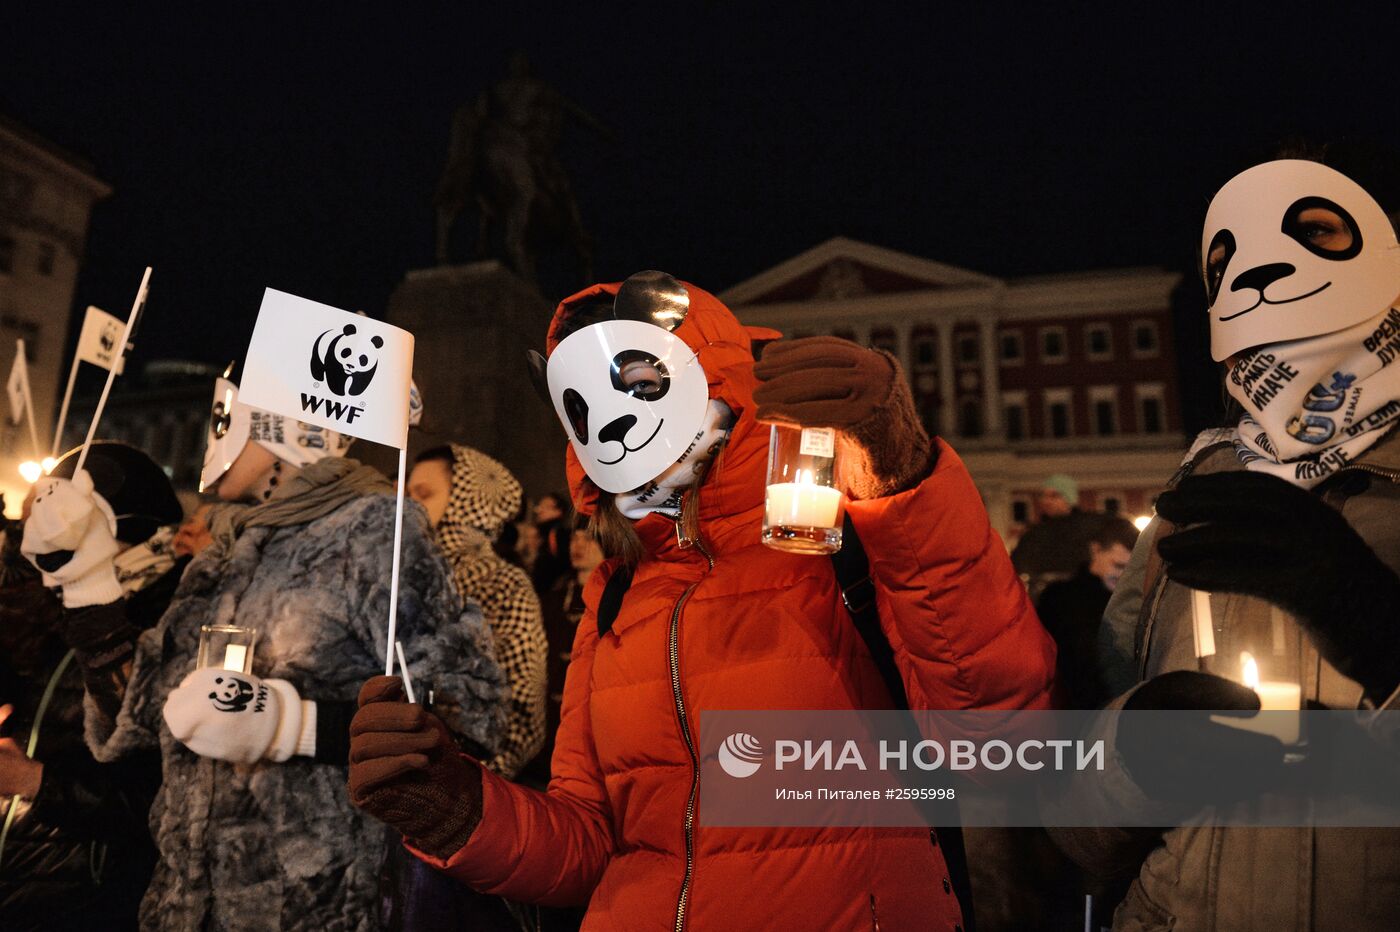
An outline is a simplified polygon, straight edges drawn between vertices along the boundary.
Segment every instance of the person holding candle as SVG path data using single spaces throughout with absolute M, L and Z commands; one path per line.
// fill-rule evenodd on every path
M 1235 798 L 1268 812 L 1268 774 L 1298 737 L 1298 717 L 1278 712 L 1250 721 L 1250 709 L 1296 710 L 1303 706 L 1366 710 L 1395 708 L 1400 684 L 1400 474 L 1400 368 L 1393 364 L 1400 345 L 1400 157 L 1363 144 L 1298 144 L 1233 178 L 1210 202 L 1200 252 L 1215 359 L 1224 364 L 1224 386 L 1231 400 L 1228 427 L 1201 435 L 1156 510 L 1107 609 L 1100 647 L 1103 675 L 1122 693 L 1109 708 L 1233 710 L 1243 721 L 1208 713 L 1174 718 L 1170 733 L 1124 715 L 1115 734 L 1124 777 L 1077 781 L 1074 791 L 1109 807 L 1140 791 L 1151 801 L 1172 800 L 1178 816 Z M 1400 831 L 1390 829 L 1228 828 L 1200 819 L 1164 833 L 1141 830 L 1058 831 L 1064 846 L 1087 866 L 1136 877 L 1115 916 L 1114 928 L 1388 930 L 1400 927 L 1400 901 L 1385 893 L 1387 879 L 1400 875 Z M 1389 716 L 1369 716 L 1371 739 L 1393 748 Z
M 150 817 L 160 859 L 141 906 L 141 926 L 148 929 L 368 930 L 380 927 L 379 873 L 386 842 L 384 830 L 350 806 L 345 794 L 349 720 L 359 683 L 383 667 L 395 512 L 392 488 L 382 475 L 343 457 L 349 440 L 310 425 L 240 404 L 234 383 L 221 378 L 216 389 L 203 481 L 223 502 L 208 515 L 212 541 L 189 565 L 168 608 L 153 629 L 140 633 L 117 607 L 98 598 L 84 607 L 73 645 L 87 669 L 86 732 L 91 751 L 104 762 L 147 751 L 159 752 L 165 777 Z M 398 632 L 417 687 L 433 690 L 444 733 L 488 757 L 494 750 L 503 726 L 506 689 L 481 614 L 460 600 L 420 507 L 410 504 L 404 514 Z M 103 504 L 78 480 L 42 478 L 31 522 L 44 513 L 55 540 L 78 542 L 63 568 L 77 566 L 85 597 L 111 574 Z M 203 626 L 231 625 L 258 630 L 251 673 L 195 665 Z M 52 574 L 57 558 L 37 552 L 35 562 Z
M 548 905 L 588 905 L 585 929 L 656 927 L 731 928 L 739 909 L 749 928 L 961 929 L 964 922 L 938 836 L 925 829 L 724 829 L 699 826 L 695 808 L 700 770 L 697 713 L 705 709 L 850 709 L 891 707 L 891 695 L 844 607 L 831 560 L 772 549 L 761 544 L 769 422 L 833 429 L 849 465 L 847 512 L 868 550 L 880 616 L 912 707 L 930 709 L 1035 709 L 1049 706 L 1054 654 L 962 463 L 946 443 L 923 432 L 897 361 L 890 355 L 827 336 L 770 344 L 756 366 L 750 344 L 778 334 L 745 327 L 711 294 L 659 272 L 644 272 L 620 284 L 595 285 L 561 303 L 548 333 L 548 360 L 536 354 L 531 365 L 571 438 L 567 458 L 575 505 L 590 518 L 610 557 L 589 578 L 569 666 L 549 788 L 543 793 L 503 781 L 444 741 L 430 716 L 401 702 L 397 680 L 377 677 L 365 685 L 352 727 L 351 795 L 356 804 L 401 830 L 419 856 L 477 889 Z

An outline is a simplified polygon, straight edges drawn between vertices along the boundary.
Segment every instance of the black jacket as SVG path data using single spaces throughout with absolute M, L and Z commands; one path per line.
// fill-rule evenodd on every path
M 87 749 L 83 734 L 83 673 L 80 664 L 71 659 L 53 684 L 53 694 L 42 718 L 35 755 L 45 768 L 37 799 L 20 802 L 0 855 L 0 928 L 7 930 L 44 929 L 132 929 L 156 858 L 146 819 L 160 778 L 158 754 L 153 753 L 110 764 L 98 764 Z M 13 548 L 6 548 L 3 583 L 0 587 L 0 700 L 15 704 L 15 712 L 5 724 L 5 733 L 25 748 L 45 691 L 69 652 L 57 634 L 62 607 Z M 184 567 L 183 562 L 126 602 L 128 619 L 141 628 L 153 624 L 168 603 Z M 0 800 L 0 813 L 8 810 L 10 799 Z

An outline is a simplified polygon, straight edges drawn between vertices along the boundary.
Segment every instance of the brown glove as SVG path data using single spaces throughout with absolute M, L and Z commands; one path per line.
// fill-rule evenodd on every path
M 773 342 L 766 347 L 754 370 L 760 384 L 755 393 L 758 421 L 805 427 L 831 427 L 839 431 L 847 449 L 857 455 L 847 480 L 854 498 L 867 499 L 891 495 L 914 487 L 932 471 L 938 449 L 919 421 L 908 385 L 894 356 L 882 350 L 871 350 L 837 337 L 821 336 Z
M 466 844 L 480 820 L 482 809 L 481 765 L 460 752 L 444 723 L 419 705 L 406 703 L 400 678 L 377 675 L 366 682 L 359 693 L 359 709 L 350 724 L 349 795 L 354 805 L 398 830 L 416 848 L 436 857 L 447 859 Z

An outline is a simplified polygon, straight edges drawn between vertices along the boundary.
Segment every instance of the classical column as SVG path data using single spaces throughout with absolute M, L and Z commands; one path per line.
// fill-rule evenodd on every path
M 957 424 L 955 404 L 955 375 L 953 357 L 953 331 L 955 322 L 951 317 L 936 321 L 938 335 L 937 344 L 938 370 L 940 397 L 940 433 L 949 436 L 957 436 Z
M 1002 408 L 1000 397 L 999 374 L 999 349 L 997 342 L 996 319 L 986 313 L 978 320 L 981 350 L 981 380 L 983 395 L 984 414 L 983 418 L 985 435 L 990 438 L 1003 439 Z

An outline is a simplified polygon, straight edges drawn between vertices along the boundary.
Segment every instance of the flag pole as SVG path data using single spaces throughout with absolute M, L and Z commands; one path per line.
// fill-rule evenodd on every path
M 386 649 L 386 676 L 392 676 L 394 672 L 395 654 L 397 642 L 396 629 L 404 492 L 404 487 L 406 480 L 406 437 L 403 445 L 399 448 L 397 489 L 396 493 L 394 535 L 393 543 L 389 613 Z
M 135 321 L 146 299 L 152 269 L 148 266 L 145 270 L 121 339 L 119 355 L 110 369 L 75 467 L 74 475 L 83 467 L 117 372 L 121 358 L 126 352 Z
M 76 376 L 80 363 L 77 352 L 75 351 L 73 360 L 55 431 L 50 457 L 56 459 L 59 449 L 73 391 L 75 386 Z
M 31 391 L 26 359 L 22 363 L 24 367 L 24 379 L 21 387 L 24 401 L 25 412 L 34 449 L 36 458 L 42 459 L 42 450 L 39 444 L 32 406 Z M 17 339 L 17 352 L 22 356 L 26 353 L 23 339 Z

